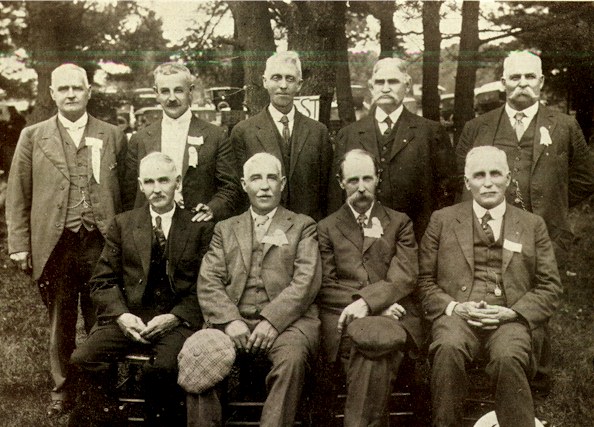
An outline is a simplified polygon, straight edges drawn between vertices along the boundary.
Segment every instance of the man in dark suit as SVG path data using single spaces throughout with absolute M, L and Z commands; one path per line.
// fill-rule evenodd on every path
M 283 175 L 287 177 L 287 183 L 283 191 L 281 205 L 297 213 L 308 215 L 317 221 L 326 216 L 328 183 L 331 170 L 332 150 L 326 126 L 315 120 L 309 118 L 298 112 L 294 105 L 294 98 L 300 90 L 302 83 L 301 64 L 297 53 L 291 51 L 277 53 L 268 58 L 262 84 L 270 94 L 270 104 L 266 109 L 247 120 L 238 123 L 231 132 L 232 143 L 237 152 L 239 166 L 243 165 L 248 158 L 259 152 L 266 152 L 274 155 L 282 161 Z
M 317 224 L 323 271 L 322 287 L 317 299 L 322 325 L 322 347 L 325 360 L 329 363 L 339 362 L 337 367 L 346 373 L 348 388 L 344 416 L 344 426 L 389 426 L 388 400 L 405 348 L 423 344 L 422 329 L 419 312 L 411 296 L 416 286 L 418 270 L 416 241 L 411 220 L 405 215 L 385 207 L 375 200 L 375 191 L 378 183 L 377 168 L 371 153 L 356 149 L 347 153 L 340 163 L 340 184 L 347 194 L 347 202 L 337 211 Z M 399 341 L 390 351 L 380 355 L 374 354 L 370 356 L 346 335 L 347 326 L 353 320 L 371 316 L 375 320 L 384 315 L 394 318 L 393 333 L 400 331 Z M 384 327 L 376 323 L 377 328 Z
M 531 358 L 532 343 L 559 304 L 562 290 L 552 245 L 542 218 L 506 203 L 505 194 L 511 179 L 505 153 L 494 147 L 476 147 L 468 153 L 465 168 L 465 184 L 474 199 L 434 212 L 421 243 L 419 262 L 419 288 L 425 317 L 432 322 L 432 337 L 429 352 L 432 363 L 431 385 L 434 427 L 461 426 L 464 399 L 468 384 L 465 364 L 474 360 L 483 347 L 488 357 L 487 372 L 495 388 L 495 409 L 500 427 L 534 427 L 534 407 L 528 380 L 534 371 L 534 362 Z
M 512 53 L 505 59 L 502 81 L 506 90 L 506 105 L 468 122 L 465 126 L 456 149 L 459 175 L 463 174 L 465 156 L 472 147 L 488 145 L 498 147 L 506 153 L 511 172 L 511 184 L 507 190 L 507 199 L 513 205 L 541 216 L 545 221 L 552 241 L 559 269 L 562 274 L 568 270 L 568 255 L 572 245 L 573 237 L 568 214 L 569 208 L 578 204 L 594 193 L 594 156 L 589 149 L 576 119 L 539 104 L 540 92 L 544 83 L 540 57 L 526 51 Z M 550 386 L 551 364 L 550 343 L 547 337 L 539 350 L 539 369 L 534 386 L 547 391 Z
M 120 186 L 126 150 L 126 138 L 118 129 L 87 114 L 86 107 L 91 94 L 85 70 L 73 64 L 63 64 L 52 71 L 50 93 L 58 109 L 58 114 L 45 121 L 23 129 L 14 155 L 7 189 L 6 212 L 9 256 L 22 270 L 29 271 L 32 267 L 32 278 L 37 282 L 43 301 L 49 312 L 50 333 L 49 346 L 50 372 L 54 386 L 51 395 L 52 401 L 47 411 L 49 416 L 63 414 L 70 404 L 68 362 L 74 349 L 79 298 L 86 331 L 89 331 L 96 318 L 89 296 L 88 281 L 103 246 L 108 223 L 115 214 L 121 212 Z
M 82 386 L 85 392 L 79 399 L 79 404 L 70 421 L 71 426 L 93 425 L 100 420 L 110 426 L 114 419 L 105 419 L 104 407 L 112 408 L 115 393 L 112 382 L 117 378 L 109 372 L 110 364 L 127 353 L 138 351 L 155 353 L 152 361 L 145 369 L 147 406 L 150 425 L 159 426 L 179 425 L 179 415 L 174 412 L 182 392 L 177 387 L 177 356 L 185 340 L 202 325 L 202 318 L 196 295 L 196 282 L 202 257 L 208 247 L 213 227 L 211 222 L 191 222 L 192 214 L 177 207 L 174 201 L 175 190 L 179 188 L 181 179 L 171 158 L 163 153 L 154 152 L 146 156 L 140 163 L 139 187 L 149 202 L 145 206 L 117 215 L 109 229 L 105 246 L 91 280 L 92 296 L 98 319 L 89 337 L 73 354 L 72 363 L 84 370 Z
M 317 352 L 320 324 L 317 308 L 313 303 L 321 283 L 321 266 L 315 223 L 310 217 L 292 212 L 279 205 L 286 178 L 281 174 L 282 166 L 277 157 L 267 153 L 257 153 L 245 163 L 242 185 L 250 200 L 250 208 L 242 214 L 216 224 L 211 246 L 203 261 L 198 282 L 198 298 L 206 323 L 211 327 L 221 329 L 232 339 L 239 354 L 265 355 L 273 365 L 266 379 L 268 394 L 262 410 L 260 425 L 266 427 L 293 426 L 307 370 Z M 198 395 L 188 395 L 188 425 L 194 427 L 221 426 L 221 409 L 217 390 L 213 388 Z
M 421 238 L 433 210 L 451 204 L 454 196 L 454 154 L 448 135 L 439 123 L 428 120 L 411 113 L 401 103 L 411 87 L 411 77 L 407 74 L 405 61 L 395 58 L 385 58 L 375 63 L 369 85 L 375 107 L 368 116 L 340 130 L 338 134 L 335 149 L 333 170 L 335 175 L 339 174 L 339 162 L 345 153 L 356 147 L 371 152 L 379 165 L 379 183 L 376 192 L 377 199 L 385 206 L 408 215 L 412 219 L 417 240 Z M 330 212 L 334 212 L 344 203 L 344 193 L 337 183 L 330 183 Z
M 177 205 L 194 212 L 193 221 L 221 220 L 231 216 L 236 210 L 241 195 L 234 152 L 224 130 L 194 116 L 190 109 L 192 101 L 193 78 L 186 66 L 176 63 L 166 63 L 158 66 L 154 72 L 156 98 L 163 110 L 163 118 L 134 134 L 130 140 L 126 164 L 126 173 L 125 186 L 123 195 L 126 209 L 142 206 L 145 202 L 144 196 L 139 192 L 136 183 L 138 172 L 138 162 L 147 154 L 154 151 L 163 152 L 173 159 L 182 177 L 180 189 L 176 193 Z

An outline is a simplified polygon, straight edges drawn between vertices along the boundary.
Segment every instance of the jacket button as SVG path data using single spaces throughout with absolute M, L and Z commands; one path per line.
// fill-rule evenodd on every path
M 464 292 L 467 290 L 467 286 L 462 286 L 461 290 Z
M 55 226 L 56 228 L 60 228 L 61 226 L 61 224 L 60 223 L 56 223 Z

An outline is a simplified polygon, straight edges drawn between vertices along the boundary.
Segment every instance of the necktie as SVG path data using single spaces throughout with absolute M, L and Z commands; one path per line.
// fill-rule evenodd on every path
M 384 132 L 384 135 L 388 135 L 391 132 L 393 123 L 390 117 L 388 115 L 384 121 L 385 124 L 386 122 L 387 128 Z
M 357 221 L 361 229 L 363 229 L 364 228 L 366 223 L 367 217 L 365 214 L 361 214 L 357 217 Z
M 523 121 L 523 119 L 527 116 L 522 112 L 517 112 L 514 117 L 515 119 L 514 128 L 518 141 L 520 141 L 525 131 L 525 127 Z
M 268 220 L 268 215 L 263 215 L 265 216 L 256 216 L 254 224 L 255 228 L 256 241 L 261 242 L 266 232 L 265 227 L 265 225 Z
M 484 215 L 481 220 L 481 226 L 485 233 L 491 243 L 495 242 L 494 234 L 493 230 L 489 224 L 487 222 L 493 219 L 489 212 L 487 211 Z
M 290 141 L 290 132 L 288 124 L 289 124 L 289 120 L 287 116 L 283 115 L 280 120 L 280 121 L 283 125 L 282 136 L 284 141 L 286 145 L 289 145 Z
M 161 249 L 163 251 L 165 250 L 166 244 L 167 239 L 166 238 L 164 232 L 162 228 L 162 219 L 159 215 L 155 217 L 155 222 L 154 233 Z

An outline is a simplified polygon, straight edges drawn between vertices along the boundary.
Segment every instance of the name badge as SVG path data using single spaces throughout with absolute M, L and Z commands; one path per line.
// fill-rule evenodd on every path
M 513 252 L 521 253 L 522 249 L 522 244 L 510 241 L 506 239 L 504 239 L 503 246 L 503 248 Z

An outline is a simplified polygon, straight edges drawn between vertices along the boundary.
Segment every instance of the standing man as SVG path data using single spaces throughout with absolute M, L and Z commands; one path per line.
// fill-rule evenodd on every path
M 318 345 L 320 324 L 317 308 L 313 303 L 321 283 L 321 266 L 315 222 L 307 216 L 294 213 L 278 205 L 287 179 L 282 174 L 282 166 L 277 157 L 267 153 L 257 153 L 245 163 L 242 185 L 250 200 L 250 208 L 242 214 L 216 224 L 210 248 L 203 260 L 198 281 L 198 299 L 207 325 L 223 331 L 232 339 L 239 354 L 248 355 L 264 354 L 271 361 L 272 367 L 266 379 L 268 395 L 262 410 L 260 425 L 266 427 L 293 426 L 307 370 L 313 363 Z M 188 395 L 188 424 L 193 427 L 209 427 L 222 425 L 219 397 L 216 388 L 197 395 Z
M 282 194 L 281 205 L 297 213 L 308 215 L 317 221 L 326 216 L 328 183 L 331 170 L 332 148 L 330 143 L 326 126 L 299 113 L 294 105 L 294 98 L 300 90 L 302 83 L 301 63 L 296 52 L 289 51 L 277 53 L 268 58 L 262 83 L 270 95 L 270 105 L 257 115 L 236 125 L 231 134 L 232 143 L 237 152 L 239 164 L 244 164 L 247 159 L 258 152 L 266 152 L 272 154 L 282 161 L 283 175 L 287 177 L 287 183 Z
M 153 352 L 154 356 L 144 369 L 144 389 L 146 393 L 146 412 L 150 426 L 184 426 L 185 410 L 178 405 L 183 394 L 177 383 L 177 356 L 187 338 L 203 324 L 196 294 L 196 282 L 202 257 L 207 250 L 212 234 L 212 222 L 191 222 L 192 213 L 176 206 L 174 196 L 181 183 L 181 178 L 172 159 L 163 153 L 153 152 L 141 160 L 138 184 L 148 204 L 116 216 L 106 236 L 106 243 L 91 280 L 91 296 L 97 310 L 97 321 L 89 337 L 72 355 L 72 363 L 83 370 L 81 385 L 85 392 L 79 395 L 79 404 L 70 419 L 70 426 L 114 425 L 113 412 L 117 413 L 116 374 L 109 370 L 111 364 L 130 352 Z
M 138 161 L 149 153 L 155 151 L 163 152 L 171 157 L 182 177 L 181 188 L 176 191 L 176 200 L 180 207 L 193 211 L 193 221 L 204 221 L 225 219 L 234 213 L 241 195 L 234 152 L 224 130 L 194 116 L 190 109 L 192 101 L 193 78 L 187 67 L 177 63 L 165 63 L 158 66 L 154 72 L 156 98 L 163 110 L 163 118 L 133 135 L 130 141 L 126 165 L 126 173 L 124 197 L 126 209 L 142 206 L 145 202 L 144 195 L 137 189 Z
M 357 148 L 347 153 L 339 164 L 340 184 L 347 194 L 347 202 L 337 211 L 318 223 L 318 232 L 323 271 L 322 287 L 317 299 L 322 325 L 322 349 L 326 362 L 332 364 L 338 362 L 336 368 L 346 374 L 347 395 L 344 413 L 344 426 L 389 426 L 388 400 L 405 351 L 423 343 L 423 335 L 419 311 L 411 295 L 416 287 L 418 270 L 416 241 L 411 220 L 406 215 L 382 206 L 374 197 L 378 182 L 377 167 L 371 154 Z M 365 318 L 369 321 L 362 327 L 368 333 L 383 331 L 391 335 L 390 348 L 373 349 L 363 346 L 349 330 L 348 324 L 356 325 L 355 320 Z
M 17 144 L 8 182 L 6 209 L 9 257 L 24 271 L 32 269 L 32 278 L 37 281 L 43 301 L 49 311 L 50 329 L 49 349 L 50 371 L 54 385 L 48 410 L 49 416 L 62 414 L 70 403 L 68 368 L 70 356 L 75 347 L 75 339 L 79 297 L 87 333 L 95 321 L 95 314 L 89 296 L 88 281 L 102 249 L 109 222 L 114 215 L 122 210 L 120 195 L 121 172 L 126 152 L 126 138 L 116 127 L 98 120 L 87 114 L 86 107 L 91 94 L 85 70 L 73 64 L 63 64 L 52 71 L 50 93 L 58 109 L 58 114 L 47 120 L 24 129 Z
M 339 162 L 345 153 L 355 148 L 364 149 L 373 155 L 379 165 L 379 183 L 376 192 L 377 199 L 385 206 L 408 215 L 412 219 L 417 240 L 421 238 L 431 214 L 436 209 L 453 203 L 454 189 L 454 154 L 448 135 L 439 123 L 431 121 L 411 113 L 403 106 L 402 101 L 411 88 L 411 78 L 407 73 L 405 61 L 395 58 L 385 58 L 378 61 L 374 66 L 369 85 L 374 106 L 369 115 L 339 131 L 337 138 L 334 159 L 334 175 L 339 176 Z M 329 212 L 335 212 L 345 201 L 344 193 L 337 183 L 331 183 Z
M 489 145 L 497 147 L 506 153 L 511 173 L 511 184 L 507 189 L 507 200 L 515 206 L 536 214 L 544 219 L 552 241 L 559 270 L 563 273 L 568 270 L 568 255 L 572 245 L 573 236 L 568 217 L 569 208 L 576 205 L 594 193 L 594 155 L 590 152 L 578 123 L 572 118 L 540 104 L 540 93 L 544 83 L 541 58 L 527 51 L 512 52 L 505 60 L 502 81 L 505 87 L 507 100 L 505 105 L 470 121 L 465 125 L 456 150 L 459 175 L 463 173 L 465 156 L 472 147 Z M 532 385 L 545 392 L 549 391 L 551 382 L 552 358 L 549 339 L 546 331 L 542 343 L 537 344 L 539 365 L 537 375 Z
M 429 353 L 432 362 L 431 385 L 433 408 L 433 427 L 453 427 L 461 425 L 468 380 L 465 365 L 473 361 L 483 347 L 488 357 L 487 372 L 495 389 L 495 409 L 500 427 L 534 427 L 534 406 L 528 381 L 533 371 L 532 348 L 534 336 L 546 323 L 559 304 L 562 290 L 552 245 L 542 218 L 506 203 L 505 194 L 511 180 L 505 153 L 494 147 L 477 147 L 468 152 L 465 168 L 465 184 L 474 199 L 438 211 L 433 214 L 421 243 L 419 261 L 419 289 L 425 317 L 432 323 Z

